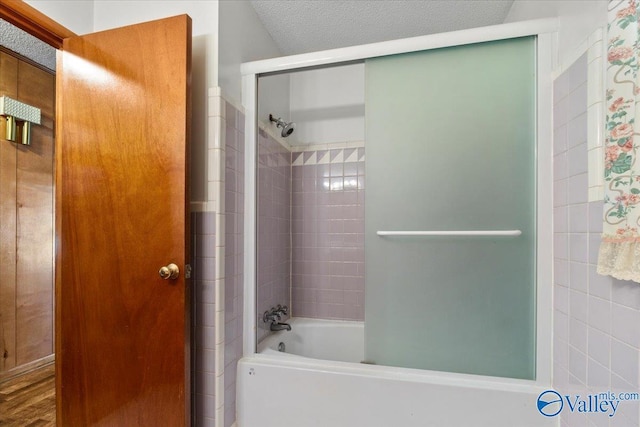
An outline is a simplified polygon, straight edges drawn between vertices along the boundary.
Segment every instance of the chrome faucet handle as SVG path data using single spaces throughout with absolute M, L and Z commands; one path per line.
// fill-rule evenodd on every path
M 268 310 L 263 313 L 263 321 L 264 323 L 268 323 L 270 322 L 274 323 L 280 320 L 280 316 L 277 312 L 276 313 L 274 308 L 270 309 L 272 310 Z
M 275 307 L 275 312 L 279 314 L 279 316 L 288 314 L 288 306 L 284 305 L 285 306 L 278 304 L 276 308 Z

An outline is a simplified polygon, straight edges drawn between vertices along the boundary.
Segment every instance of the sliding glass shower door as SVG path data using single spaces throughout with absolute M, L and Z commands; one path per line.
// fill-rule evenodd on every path
M 528 379 L 535 378 L 535 36 L 376 58 L 366 61 L 366 250 L 366 271 L 365 348 L 367 361 L 382 365 Z

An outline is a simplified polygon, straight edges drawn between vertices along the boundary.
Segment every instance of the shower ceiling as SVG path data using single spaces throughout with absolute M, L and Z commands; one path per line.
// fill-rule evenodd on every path
M 288 55 L 389 40 L 503 23 L 514 0 L 354 0 L 338 1 L 316 0 L 252 0 L 252 5 L 260 19 L 284 55 Z

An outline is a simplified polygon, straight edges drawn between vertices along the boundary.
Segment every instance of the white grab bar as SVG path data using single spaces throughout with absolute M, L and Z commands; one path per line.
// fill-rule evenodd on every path
M 522 234 L 521 230 L 470 230 L 468 231 L 377 231 L 377 236 L 444 236 L 467 237 L 479 236 L 502 237 L 512 237 L 519 236 Z

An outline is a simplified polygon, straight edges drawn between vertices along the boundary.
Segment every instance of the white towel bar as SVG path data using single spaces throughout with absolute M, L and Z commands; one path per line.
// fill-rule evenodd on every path
M 468 231 L 377 231 L 377 236 L 443 236 L 466 237 L 480 236 L 497 237 L 512 237 L 519 236 L 522 234 L 521 230 L 470 230 Z

